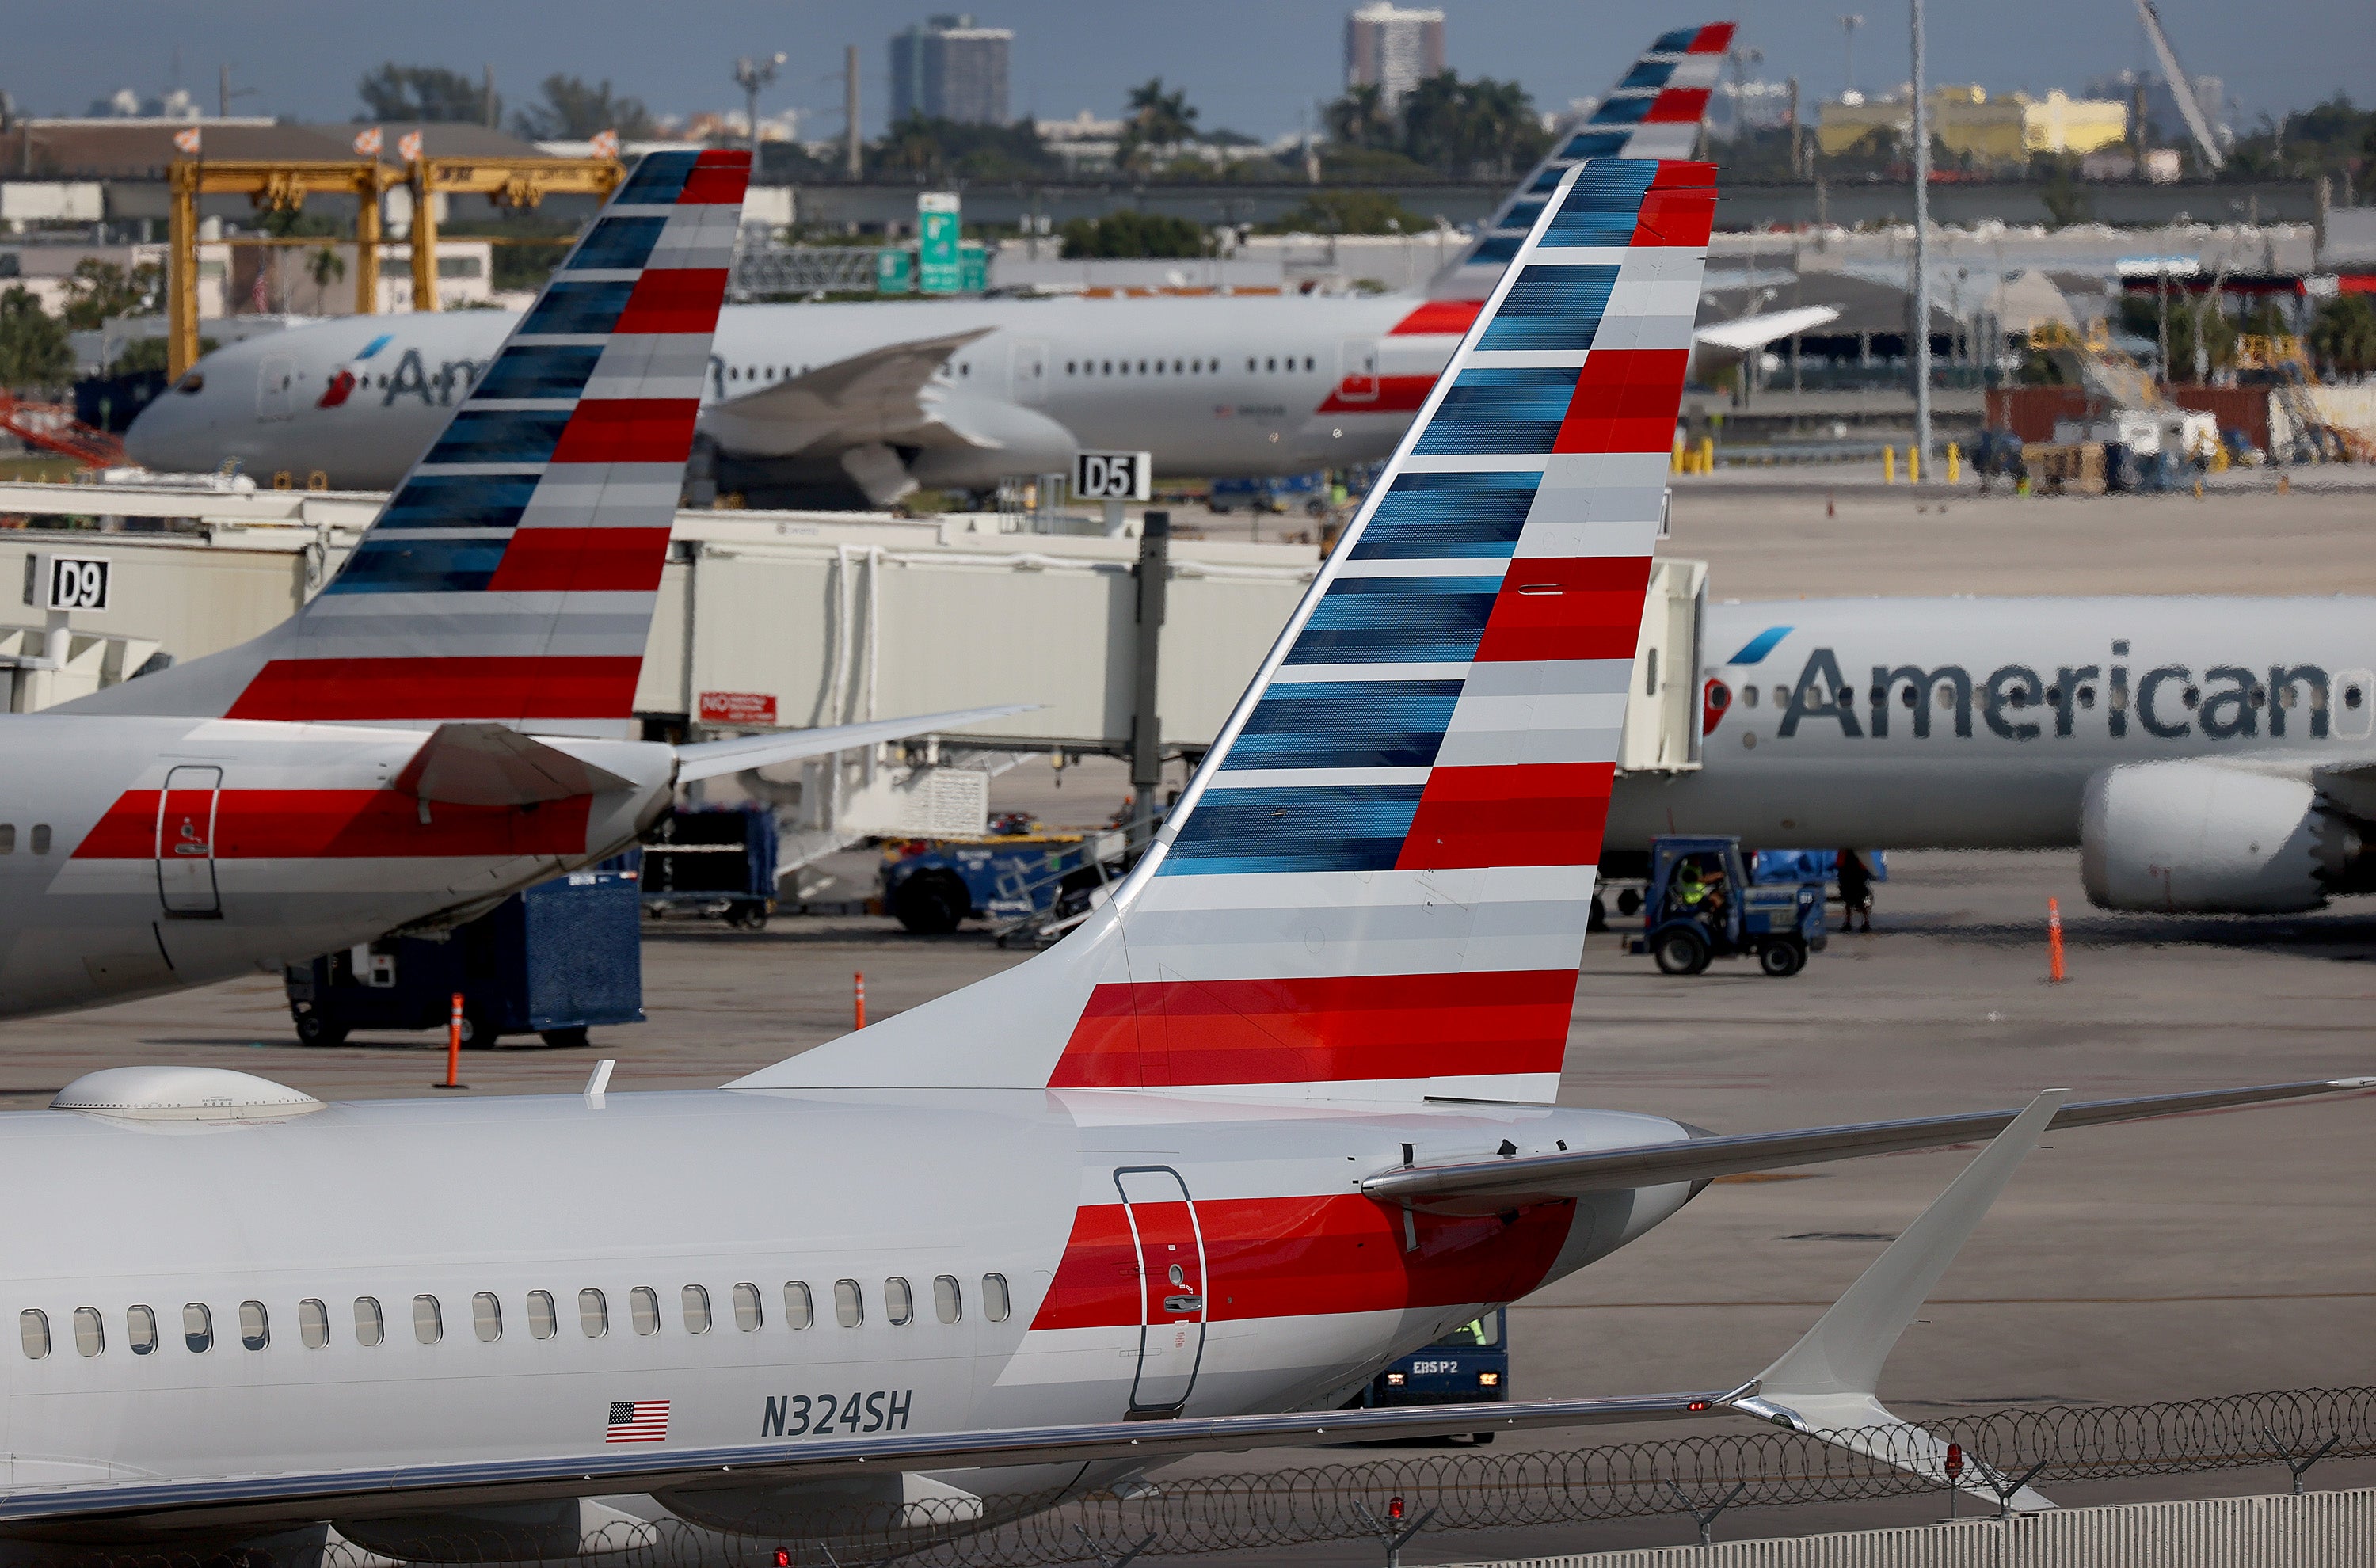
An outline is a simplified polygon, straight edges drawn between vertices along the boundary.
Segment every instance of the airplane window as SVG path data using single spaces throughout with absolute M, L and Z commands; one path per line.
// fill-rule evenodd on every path
M 1901 690 L 1899 694 L 1901 705 L 1909 710 L 1914 708 L 1919 705 L 1919 695 L 1917 690 L 1910 684 Z
M 960 1320 L 962 1309 L 959 1283 L 954 1277 L 943 1275 L 934 1279 L 934 1301 L 937 1318 L 944 1324 L 952 1324 Z
M 588 1338 L 600 1338 L 607 1334 L 607 1305 L 603 1291 L 588 1287 L 578 1293 L 578 1306 L 582 1333 Z
M 757 1331 L 763 1324 L 761 1292 L 754 1284 L 742 1283 L 735 1286 L 732 1293 L 735 1318 L 738 1328 L 744 1332 Z
M 2091 685 L 2082 685 L 2077 690 L 2077 699 L 2082 707 L 2093 708 L 2096 698 L 2095 688 Z M 2286 706 L 2292 707 L 2293 692 L 2289 687 L 2286 694 Z
M 1102 362 L 1102 369 L 1101 373 L 1109 375 L 1112 374 L 1112 365 L 1111 362 Z
M 1752 686 L 1743 686 L 1741 699 L 1744 706 L 1752 709 L 1759 705 L 1759 689 Z
M 154 1311 L 146 1305 L 136 1305 L 127 1310 L 127 1343 L 134 1354 L 145 1356 L 154 1352 L 158 1343 L 158 1330 Z
M 785 1283 L 783 1294 L 788 1328 L 802 1331 L 811 1326 L 814 1321 L 813 1306 L 810 1289 L 804 1282 L 792 1281 Z
M 326 1303 L 317 1299 L 303 1299 L 298 1304 L 298 1322 L 302 1345 L 309 1349 L 327 1347 L 329 1337 L 328 1317 Z
M 1163 374 L 1165 369 L 1164 362 L 1158 359 L 1154 362 L 1154 372 L 1158 374 Z
M 1315 368 L 1314 361 L 1312 356 L 1305 356 L 1303 367 L 1308 373 Z
M 382 1343 L 385 1333 L 384 1319 L 380 1304 L 374 1297 L 356 1297 L 354 1303 L 355 1334 L 358 1344 L 366 1347 L 374 1347 Z
M 1075 374 L 1076 370 L 1076 362 L 1068 361 L 1065 367 L 1067 375 Z
M 1147 374 L 1147 362 L 1143 361 L 1138 362 L 1138 373 L 1142 374 Z
M 1002 1274 L 992 1273 L 983 1276 L 981 1295 L 984 1315 L 990 1322 L 1004 1322 L 1010 1314 L 1010 1301 L 1007 1281 Z
M 1789 702 L 1789 688 L 1777 684 L 1773 690 L 1773 704 L 1777 707 L 1787 707 Z
M 552 1338 L 557 1331 L 557 1316 L 553 1299 L 549 1291 L 534 1290 L 528 1293 L 527 1303 L 529 1325 L 532 1337 L 541 1340 Z
M 1247 361 L 1247 369 L 1250 373 L 1254 371 L 1257 367 L 1257 362 L 1254 358 L 1250 356 Z
M 439 1302 L 434 1295 L 421 1294 L 412 1298 L 412 1320 L 416 1341 L 423 1346 L 436 1344 L 442 1337 L 442 1313 Z
M 2343 695 L 2343 705 L 2346 709 L 2355 711 L 2362 706 L 2363 696 L 2361 689 L 2357 683 L 2345 686 Z M 37 840 L 37 852 L 41 852 L 42 848 Z M 36 828 L 37 835 L 41 834 L 42 829 Z M 2187 706 L 2192 707 L 2191 700 Z
M 51 849 L 52 837 L 52 827 L 46 824 L 35 824 L 30 832 L 30 851 L 37 855 L 46 855 Z M 2355 687 L 2347 695 L 2347 706 L 2357 707 L 2357 695 Z
M 39 1360 L 47 1357 L 51 1349 L 50 1333 L 46 1314 L 38 1309 L 28 1309 L 20 1313 L 20 1338 L 27 1359 Z
M 1952 685 L 1942 684 L 1936 689 L 1936 703 L 1938 707 L 1943 710 L 1954 707 L 1955 701 L 1954 689 Z
M 473 1328 L 480 1342 L 495 1342 L 501 1338 L 503 1330 L 501 1308 L 498 1298 L 491 1292 L 478 1292 L 472 1297 Z
M 1266 371 L 1276 372 L 1277 368 L 1277 361 L 1275 357 L 1265 360 L 1265 367 Z
M 885 1290 L 886 1319 L 892 1325 L 905 1325 L 913 1319 L 913 1303 L 911 1288 L 906 1279 L 894 1277 L 885 1281 Z
M 647 1286 L 631 1289 L 630 1295 L 631 1324 L 636 1334 L 642 1337 L 659 1333 L 659 1320 L 656 1291 Z
M 959 373 L 961 376 L 969 376 L 970 371 L 969 362 L 961 363 L 959 367 Z
M 255 1351 L 266 1349 L 270 1342 L 267 1313 L 263 1303 L 253 1300 L 241 1302 L 239 1315 L 242 1343 L 247 1350 Z
M 2282 707 L 2290 709 L 2298 706 L 2298 689 L 2289 683 L 2283 688 L 2279 699 Z M 13 830 L 0 826 L 0 834 L 6 837 L 0 837 L 0 852 L 6 852 L 9 841 L 13 839 Z M 2083 698 L 2093 695 L 2090 688 L 2082 688 Z
M 14 824 L 0 824 L 0 854 L 13 853 L 15 848 L 16 829 Z
M 74 1320 L 77 1348 L 79 1353 L 86 1358 L 99 1356 L 104 1349 L 104 1332 L 102 1316 L 96 1308 L 84 1307 L 75 1310 Z
M 687 1285 L 681 1289 L 681 1304 L 684 1327 L 689 1334 L 698 1335 L 709 1332 L 712 1319 L 709 1299 L 706 1288 L 696 1285 Z
M 191 1353 L 206 1353 L 212 1345 L 211 1313 L 208 1308 L 200 1302 L 184 1305 L 183 1315 L 185 1344 Z
M 836 1282 L 835 1294 L 838 1323 L 844 1328 L 853 1328 L 861 1325 L 863 1320 L 862 1299 L 860 1286 L 854 1279 L 843 1278 Z

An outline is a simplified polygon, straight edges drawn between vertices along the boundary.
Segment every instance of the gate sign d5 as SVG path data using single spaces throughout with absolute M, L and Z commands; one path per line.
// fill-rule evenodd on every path
M 113 567 L 109 559 L 38 554 L 27 559 L 25 603 L 47 611 L 104 612 L 109 608 Z
M 1075 500 L 1146 502 L 1151 496 L 1151 454 L 1146 451 L 1126 452 L 1084 452 L 1076 455 L 1071 489 Z

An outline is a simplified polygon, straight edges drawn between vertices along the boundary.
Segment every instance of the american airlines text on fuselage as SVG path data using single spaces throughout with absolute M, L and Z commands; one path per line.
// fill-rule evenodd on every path
M 2273 663 L 2265 671 L 2237 664 L 2208 665 L 2198 679 L 2190 665 L 2164 664 L 2140 670 L 2126 662 L 2128 641 L 2111 641 L 2109 664 L 2056 665 L 2050 679 L 2032 665 L 2007 662 L 1977 680 L 1964 665 L 1873 664 L 1869 690 L 1849 685 L 1833 647 L 1814 647 L 1791 687 L 1773 686 L 1772 698 L 1784 711 L 1774 735 L 1778 741 L 1797 737 L 1802 724 L 1832 724 L 1841 739 L 1888 739 L 1893 730 L 1892 699 L 1906 711 L 1906 731 L 1919 739 L 1949 727 L 1955 737 L 1973 737 L 1975 713 L 1990 734 L 2016 742 L 2074 736 L 2083 715 L 2103 704 L 2105 732 L 2116 740 L 2130 735 L 2132 720 L 2144 736 L 2172 740 L 2198 732 L 2212 740 L 2253 740 L 2265 731 L 2273 740 L 2301 734 L 2317 741 L 2331 736 L 2333 675 L 2316 663 Z M 1717 678 L 1707 683 L 1707 726 L 1713 731 L 1733 701 L 1729 686 Z M 2358 684 L 2346 685 L 2342 700 L 2353 711 L 2370 699 Z M 1759 686 L 1744 683 L 1739 698 L 1745 708 L 1760 706 Z M 2288 716 L 2306 707 L 2306 723 L 2291 725 Z

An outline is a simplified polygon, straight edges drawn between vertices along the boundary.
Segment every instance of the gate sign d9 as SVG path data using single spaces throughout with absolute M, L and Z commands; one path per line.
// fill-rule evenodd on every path
M 1147 501 L 1151 493 L 1151 455 L 1148 451 L 1124 452 L 1083 452 L 1076 455 L 1072 488 L 1075 498 L 1087 501 Z
M 48 557 L 44 609 L 52 611 L 105 612 L 108 608 L 111 584 L 111 562 L 104 558 Z

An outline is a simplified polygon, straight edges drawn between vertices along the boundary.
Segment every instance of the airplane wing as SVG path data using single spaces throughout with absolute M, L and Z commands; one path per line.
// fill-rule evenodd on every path
M 1752 315 L 1694 328 L 1693 339 L 1696 344 L 1743 353 L 1754 351 L 1770 343 L 1802 333 L 1837 319 L 1841 312 L 1833 306 L 1816 305 Z
M 89 1532 L 101 1526 L 119 1538 L 266 1530 L 296 1523 L 619 1493 L 757 1488 L 839 1476 L 1114 1459 L 1150 1463 L 1192 1454 L 1697 1418 L 1730 1413 L 1764 1420 L 1977 1493 L 1995 1478 L 1984 1464 L 1947 1472 L 1943 1443 L 1883 1408 L 1873 1392 L 1889 1351 L 2019 1164 L 2050 1124 L 2117 1118 L 2108 1107 L 2156 1106 L 2143 1113 L 2359 1086 L 2372 1079 L 2063 1107 L 2064 1089 L 2046 1089 L 2023 1111 L 1990 1118 L 2002 1131 L 1793 1348 L 1757 1378 L 1733 1388 L 1613 1397 L 1090 1423 L 1072 1426 L 802 1439 L 702 1449 L 600 1454 L 276 1476 L 105 1482 L 0 1494 L 0 1530 Z M 2013 1498 L 2015 1508 L 2050 1505 L 2026 1488 Z
M 689 782 L 789 761 L 799 760 L 947 730 L 990 719 L 1033 710 L 1038 705 L 994 706 L 858 724 L 742 737 L 678 746 L 678 783 Z
M 985 327 L 876 348 L 708 407 L 702 415 L 703 426 L 720 445 L 741 455 L 784 457 L 819 447 L 834 448 L 875 443 L 913 429 L 924 416 L 919 398 L 952 353 L 996 329 Z
M 1788 1168 L 1844 1158 L 1951 1146 L 1997 1134 L 2022 1112 L 2002 1111 L 1745 1134 L 1717 1134 L 1612 1149 L 1496 1158 L 1401 1169 L 1367 1178 L 1360 1191 L 1378 1202 L 1410 1205 L 1432 1213 L 1479 1215 L 1500 1213 L 1527 1204 L 1561 1201 L 1592 1193 Z M 2053 1117 L 2052 1127 L 2063 1128 L 2226 1108 L 2376 1087 L 2376 1077 L 2353 1077 L 2079 1103 L 2064 1106 Z

